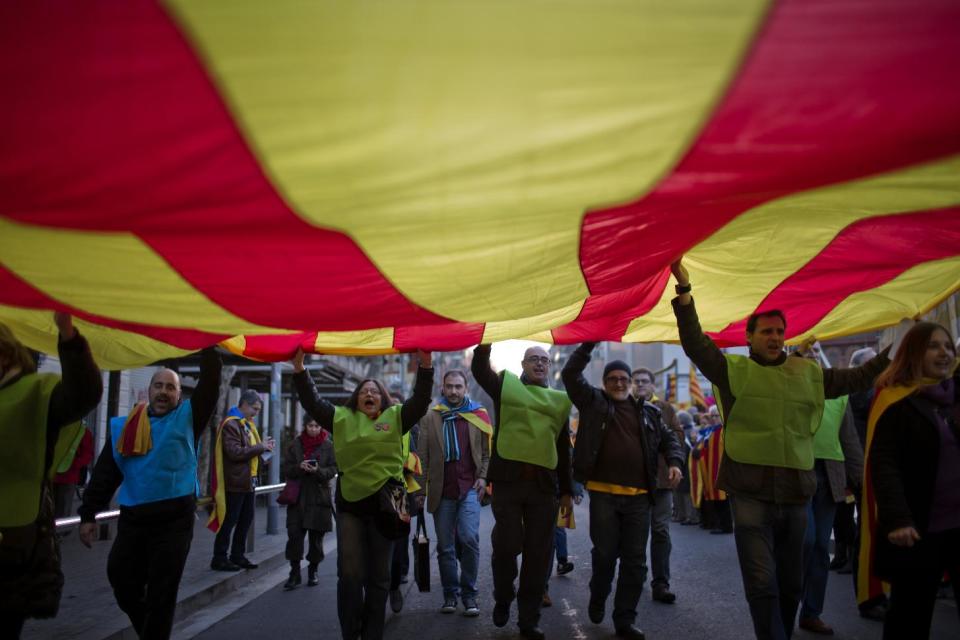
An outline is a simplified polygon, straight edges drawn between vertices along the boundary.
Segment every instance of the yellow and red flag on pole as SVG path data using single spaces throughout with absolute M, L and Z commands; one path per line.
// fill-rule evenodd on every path
M 702 327 L 722 346 L 740 344 L 750 313 L 780 307 L 789 317 L 787 338 L 832 337 L 890 325 L 929 309 L 960 286 L 960 87 L 960 4 L 936 0 L 838 3 L 832 0 L 731 0 L 716 12 L 708 0 L 527 3 L 508 0 L 384 3 L 223 0 L 92 0 L 82 3 L 56 2 L 5 2 L 0 7 L 0 84 L 11 99 L 0 101 L 0 255 L 0 318 L 30 347 L 53 352 L 57 338 L 49 310 L 70 311 L 104 368 L 133 367 L 219 343 L 250 358 L 282 361 L 297 351 L 355 354 L 454 349 L 516 337 L 566 344 L 589 340 L 636 342 L 676 341 L 669 264 L 682 254 L 694 284 Z
M 701 409 L 706 410 L 706 400 L 700 385 L 695 365 L 691 361 L 690 365 L 689 382 L 689 392 L 691 404 L 696 406 Z

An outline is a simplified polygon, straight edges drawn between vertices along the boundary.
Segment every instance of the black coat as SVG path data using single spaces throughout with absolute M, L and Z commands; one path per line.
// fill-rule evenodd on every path
M 328 438 L 313 457 L 318 461 L 318 470 L 313 473 L 307 473 L 298 466 L 304 459 L 304 452 L 301 438 L 297 437 L 291 443 L 286 453 L 283 466 L 288 480 L 298 480 L 300 484 L 300 492 L 297 504 L 287 506 L 287 525 L 323 532 L 332 531 L 332 497 L 330 482 L 337 472 L 332 441 Z
M 591 479 L 606 433 L 606 426 L 613 421 L 615 409 L 613 404 L 602 390 L 589 384 L 583 376 L 583 371 L 590 360 L 594 343 L 584 343 L 571 354 L 561 374 L 569 397 L 579 410 L 579 423 L 573 461 L 573 478 L 579 482 L 585 483 Z M 670 466 L 683 467 L 683 452 L 675 431 L 662 422 L 660 409 L 653 404 L 645 402 L 641 404 L 645 428 L 641 432 L 641 443 L 646 459 L 647 486 L 651 489 L 649 495 L 652 501 L 657 483 L 658 453 L 663 455 Z
M 898 402 L 887 409 L 878 421 L 870 449 L 870 471 L 876 499 L 878 520 L 875 535 L 875 570 L 880 577 L 889 578 L 900 570 L 928 566 L 937 559 L 930 557 L 930 548 L 923 541 L 928 528 L 939 464 L 940 446 L 940 435 L 932 403 L 927 399 L 913 395 Z M 922 539 L 911 548 L 894 546 L 887 539 L 887 534 L 896 529 L 912 525 L 919 533 Z M 955 378 L 955 396 L 950 423 L 955 436 L 960 439 L 960 386 L 960 380 Z

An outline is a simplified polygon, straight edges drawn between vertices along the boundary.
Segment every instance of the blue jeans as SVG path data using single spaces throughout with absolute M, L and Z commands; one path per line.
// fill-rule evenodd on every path
M 803 566 L 802 559 L 803 543 L 806 526 L 807 505 L 777 504 L 739 495 L 730 497 L 735 526 L 734 534 L 745 593 L 749 606 L 757 640 L 785 640 L 791 637 L 802 590 Z
M 816 618 L 822 614 L 829 571 L 829 542 L 837 506 L 834 500 L 823 463 L 818 460 L 816 465 L 817 481 L 817 490 L 807 510 L 807 520 L 803 549 L 804 570 L 803 591 L 803 600 L 800 615 L 801 619 Z
M 613 578 L 619 561 L 619 570 L 612 618 L 616 629 L 627 627 L 636 621 L 636 609 L 647 574 L 646 557 L 647 541 L 650 529 L 651 508 L 648 495 L 623 496 L 590 490 L 590 535 L 593 546 L 592 555 L 593 572 L 590 582 L 590 601 L 604 604 L 611 591 Z
M 452 598 L 475 599 L 477 595 L 477 580 L 479 561 L 479 531 L 480 507 L 475 491 L 471 489 L 459 500 L 443 498 L 433 516 L 437 542 L 437 552 L 442 586 L 445 599 Z M 459 573 L 458 580 L 458 559 L 455 547 L 455 541 L 460 544 Z

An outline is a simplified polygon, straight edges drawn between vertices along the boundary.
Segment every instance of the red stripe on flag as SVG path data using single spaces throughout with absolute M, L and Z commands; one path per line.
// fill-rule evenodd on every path
M 438 351 L 448 351 L 464 349 L 482 342 L 485 325 L 481 323 L 448 323 L 443 325 L 397 327 L 394 332 L 394 348 L 399 351 L 413 351 L 419 348 Z
M 839 2 L 835 0 L 785 0 L 777 4 L 726 96 L 678 167 L 647 196 L 632 203 L 589 213 L 582 224 L 581 265 L 591 293 L 602 294 L 653 281 L 671 261 L 749 208 L 789 194 L 909 166 L 960 152 L 960 82 L 955 81 L 960 59 L 960 4 L 952 0 L 899 0 L 884 2 Z
M 916 265 L 960 254 L 960 206 L 941 210 L 877 217 L 859 221 L 844 229 L 835 239 L 807 264 L 778 286 L 758 305 L 757 310 L 782 309 L 787 315 L 787 336 L 792 337 L 804 334 L 816 325 L 837 305 L 854 293 L 871 289 L 884 284 Z M 708 333 L 720 346 L 743 345 L 747 319 L 745 318 L 716 333 Z
M 92 1 L 81 4 L 0 3 L 0 86 L 11 99 L 0 100 L 0 121 L 15 123 L 0 138 L 0 214 L 36 225 L 98 231 L 131 231 L 145 241 L 198 290 L 229 312 L 256 324 L 284 329 L 353 330 L 412 323 L 431 324 L 446 320 L 405 299 L 346 234 L 311 226 L 293 212 L 269 181 L 190 44 L 158 3 L 148 0 Z M 221 232 L 226 229 L 243 230 L 251 242 L 238 244 Z

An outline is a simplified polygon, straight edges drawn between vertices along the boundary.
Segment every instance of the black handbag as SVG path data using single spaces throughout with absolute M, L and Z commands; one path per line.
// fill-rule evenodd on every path
M 414 578 L 420 592 L 430 592 L 430 541 L 427 536 L 424 513 L 422 511 L 417 519 L 417 526 L 415 534 L 412 540 L 414 567 Z

